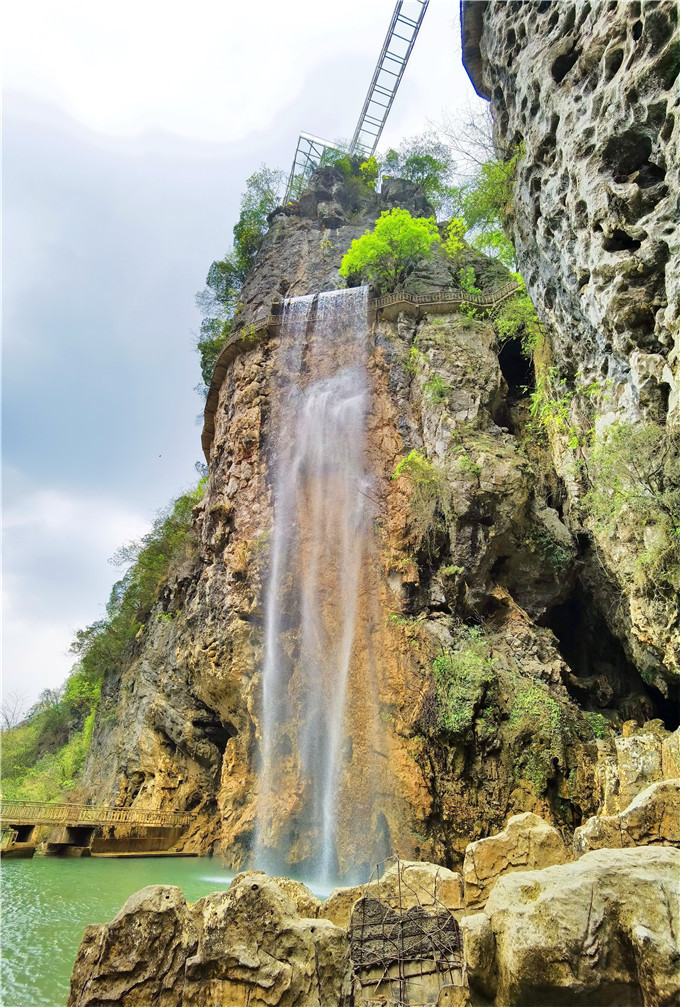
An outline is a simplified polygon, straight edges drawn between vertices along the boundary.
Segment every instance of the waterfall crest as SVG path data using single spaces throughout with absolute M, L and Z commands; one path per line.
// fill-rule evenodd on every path
M 274 520 L 265 613 L 265 642 L 262 675 L 261 762 L 254 852 L 256 865 L 274 873 L 284 870 L 291 859 L 322 880 L 337 876 L 335 837 L 338 798 L 347 742 L 344 729 L 347 692 L 356 630 L 361 574 L 371 522 L 369 485 L 365 457 L 365 426 L 368 403 L 367 356 L 367 287 L 288 299 L 284 307 L 277 364 L 279 379 L 272 423 L 274 435 L 270 453 L 274 487 Z M 274 826 L 284 820 L 288 824 L 285 837 Z

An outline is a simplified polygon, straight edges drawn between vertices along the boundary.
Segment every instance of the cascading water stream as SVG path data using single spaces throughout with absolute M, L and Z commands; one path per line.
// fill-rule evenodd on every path
M 337 873 L 335 844 L 338 792 L 342 774 L 346 696 L 355 637 L 360 582 L 370 516 L 364 442 L 368 395 L 366 367 L 367 323 L 367 287 L 290 299 L 285 304 L 277 362 L 280 385 L 274 406 L 275 441 L 272 453 L 274 481 L 274 522 L 266 597 L 264 662 L 262 676 L 261 763 L 255 843 L 255 864 L 271 871 L 284 869 L 295 845 L 294 859 L 322 879 Z M 281 838 L 280 821 L 289 823 L 288 832 Z

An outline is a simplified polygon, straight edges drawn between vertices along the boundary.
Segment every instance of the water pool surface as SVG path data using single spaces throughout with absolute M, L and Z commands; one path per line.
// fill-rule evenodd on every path
M 77 858 L 34 857 L 30 860 L 3 860 L 0 871 L 2 936 L 2 1007 L 65 1007 L 74 960 L 86 925 L 110 921 L 132 893 L 147 885 L 163 884 L 180 886 L 188 902 L 228 887 L 233 875 L 222 868 L 218 860 L 207 858 Z

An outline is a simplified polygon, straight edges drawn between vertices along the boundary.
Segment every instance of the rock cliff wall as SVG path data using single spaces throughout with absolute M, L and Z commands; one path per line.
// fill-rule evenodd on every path
M 669 437 L 677 458 L 680 219 L 678 204 L 680 153 L 680 35 L 675 2 L 492 3 L 465 3 L 466 62 L 478 91 L 491 99 L 497 148 L 503 156 L 520 151 L 509 224 L 528 289 L 550 334 L 541 364 L 544 382 L 551 373 L 568 412 L 568 435 L 553 437 L 553 458 L 565 489 L 565 517 L 572 531 L 592 535 L 593 548 L 585 556 L 582 576 L 604 621 L 647 680 L 673 700 L 677 699 L 679 655 L 677 585 L 666 585 L 641 562 L 655 534 L 654 524 L 623 513 L 615 530 L 598 528 L 583 504 L 587 484 L 582 476 L 592 447 L 612 423 L 657 431 L 656 438 Z
M 349 745 L 336 838 L 341 872 L 363 872 L 376 858 L 394 850 L 459 866 L 467 842 L 500 828 L 508 813 L 537 811 L 559 825 L 574 828 L 603 803 L 593 713 L 604 710 L 615 725 L 634 717 L 640 723 L 659 714 L 655 697 L 612 642 L 609 654 L 596 620 L 587 629 L 602 651 L 596 673 L 566 662 L 560 626 L 574 605 L 579 546 L 555 508 L 550 459 L 527 455 L 521 436 L 521 420 L 490 322 L 465 312 L 378 317 L 370 330 L 368 452 L 374 527 L 361 602 L 366 630 L 358 643 L 358 682 L 375 682 L 379 716 L 370 720 L 360 688 L 352 689 L 353 722 L 367 721 Z M 272 523 L 272 407 L 279 385 L 276 333 L 260 339 L 258 323 L 270 314 L 272 299 L 335 287 L 340 256 L 383 207 L 399 203 L 423 214 L 430 210 L 409 184 L 393 179 L 378 197 L 331 169 L 322 170 L 299 204 L 277 213 L 243 292 L 244 309 L 234 338 L 241 342 L 220 386 L 210 447 L 210 475 L 205 499 L 197 509 L 195 553 L 172 573 L 137 643 L 132 663 L 109 676 L 85 777 L 86 794 L 120 805 L 189 808 L 198 813 L 184 847 L 220 851 L 235 868 L 249 862 L 255 824 L 260 751 L 264 605 Z M 293 780 L 280 801 L 278 832 L 292 867 L 304 868 L 310 847 Z M 455 289 L 458 267 L 441 254 L 411 275 L 408 286 L 415 291 Z M 508 278 L 500 264 L 467 252 L 481 287 L 494 290 Z M 397 463 L 414 450 L 424 470 L 394 479 Z M 386 772 L 367 774 L 369 750 Z M 359 843 L 352 825 L 359 813 L 367 828 Z M 437 658 L 451 689 L 436 680 Z

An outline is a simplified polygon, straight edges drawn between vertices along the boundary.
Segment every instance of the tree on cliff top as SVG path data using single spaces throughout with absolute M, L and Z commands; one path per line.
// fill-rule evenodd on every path
M 373 285 L 380 292 L 392 292 L 402 283 L 420 260 L 431 257 L 434 245 L 441 241 L 434 218 L 415 218 L 405 209 L 395 208 L 389 211 L 383 211 L 373 230 L 354 240 L 342 260 L 339 272 L 345 278 L 357 276 Z
M 390 149 L 381 160 L 382 177 L 395 176 L 406 179 L 418 185 L 439 215 L 448 210 L 454 170 L 454 164 L 450 147 L 438 139 L 434 132 L 430 131 L 403 141 L 398 150 Z
M 234 241 L 232 250 L 228 251 L 222 260 L 216 260 L 211 265 L 206 278 L 206 287 L 196 295 L 196 303 L 203 317 L 196 345 L 201 361 L 201 373 L 206 394 L 216 361 L 229 333 L 233 318 L 237 311 L 242 285 L 260 247 L 268 226 L 267 216 L 279 205 L 284 173 L 263 165 L 246 180 L 246 190 L 241 197 L 241 212 L 233 229 Z

